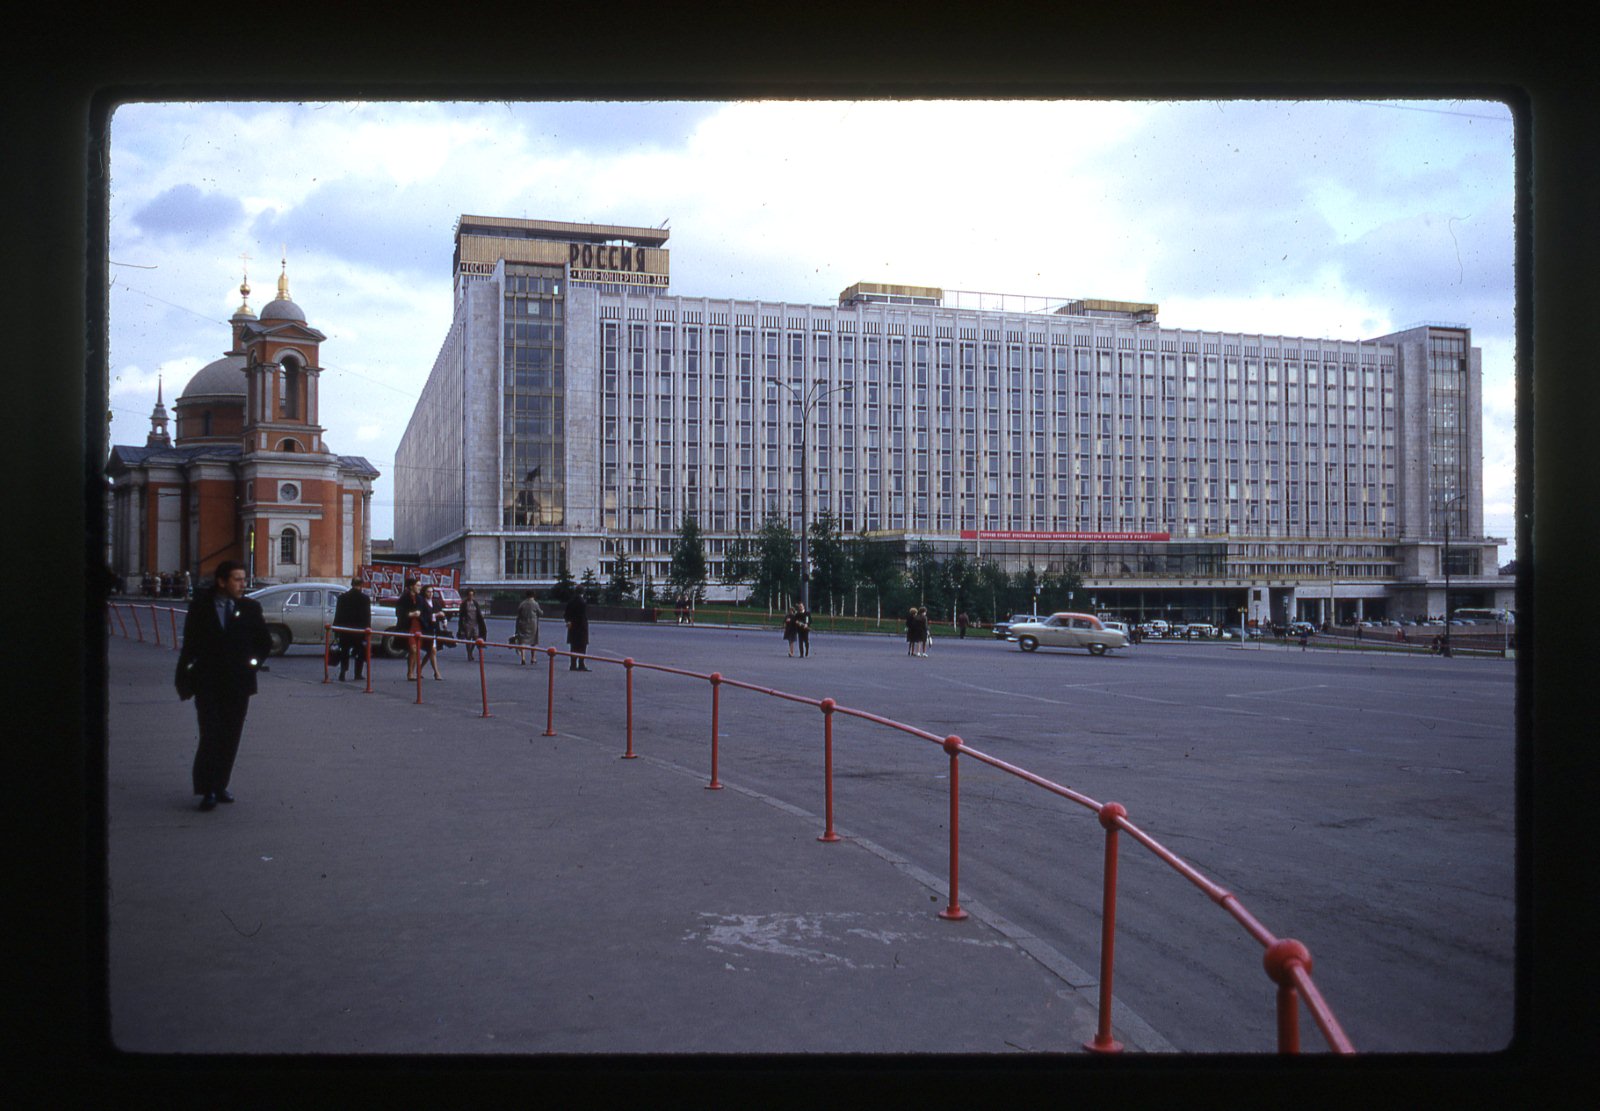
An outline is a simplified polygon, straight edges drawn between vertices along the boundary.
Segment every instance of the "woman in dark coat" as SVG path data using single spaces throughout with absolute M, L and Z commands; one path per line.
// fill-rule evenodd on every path
M 791 606 L 784 616 L 783 634 L 788 650 L 788 655 L 793 658 L 798 632 L 797 606 Z
M 487 638 L 486 622 L 480 604 L 476 601 L 474 591 L 469 588 L 464 591 L 457 617 L 456 637 L 466 644 L 467 659 L 470 663 L 474 658 L 475 640 Z
M 443 604 L 433 585 L 429 584 L 422 588 L 420 603 L 423 661 L 429 664 L 435 680 L 442 680 L 438 665 L 438 637 L 448 637 L 447 623 L 443 614 Z
M 421 600 L 418 581 L 411 579 L 406 582 L 405 589 L 395 603 L 395 614 L 398 629 L 405 634 L 421 633 L 422 617 Z M 419 674 L 420 660 L 420 647 L 416 637 L 408 635 L 406 639 L 407 653 L 407 681 L 415 680 Z
M 581 591 L 576 591 L 564 610 L 564 617 L 567 627 L 567 638 L 569 647 L 573 653 L 586 654 L 589 642 L 589 633 L 586 602 Z M 589 671 L 585 661 L 578 655 L 573 655 L 569 662 L 569 670 Z

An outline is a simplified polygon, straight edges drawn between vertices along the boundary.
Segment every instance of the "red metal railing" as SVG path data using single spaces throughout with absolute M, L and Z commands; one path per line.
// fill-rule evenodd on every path
M 719 673 L 704 674 L 659 664 L 583 654 L 547 647 L 548 673 L 545 736 L 554 736 L 556 658 L 622 666 L 626 682 L 626 749 L 621 758 L 635 758 L 633 676 L 639 668 L 708 682 L 711 689 L 711 769 L 707 789 L 718 790 L 720 691 L 725 686 L 815 707 L 823 714 L 825 829 L 816 840 L 835 843 L 833 784 L 833 719 L 841 714 L 938 744 L 949 757 L 949 803 L 948 902 L 938 913 L 939 918 L 958 921 L 969 916 L 959 903 L 959 834 L 960 758 L 965 756 L 1095 812 L 1105 832 L 1101 921 L 1102 925 L 1097 1030 L 1085 1048 L 1101 1055 L 1121 1052 L 1123 1046 L 1112 1037 L 1111 1022 L 1116 917 L 1119 833 L 1125 832 L 1224 909 L 1264 949 L 1263 968 L 1276 986 L 1276 1022 L 1279 1053 L 1299 1054 L 1299 1004 L 1302 999 L 1332 1052 L 1346 1054 L 1356 1051 L 1312 979 L 1312 958 L 1307 948 L 1297 940 L 1277 937 L 1256 919 L 1231 892 L 1217 885 L 1128 819 L 1126 808 L 1115 802 L 1104 803 L 964 744 L 959 735 L 940 736 L 902 722 L 838 703 L 832 698 L 817 699 L 725 677 Z M 485 658 L 487 648 L 527 652 L 527 647 L 477 639 L 484 718 L 490 716 Z M 324 682 L 327 676 L 331 635 L 342 631 L 366 635 L 368 687 L 371 691 L 371 630 L 328 626 L 324 638 Z M 419 656 L 416 703 L 422 703 Z M 420 634 L 379 633 L 393 637 L 420 638 Z M 447 643 L 462 643 L 453 638 L 441 637 Z

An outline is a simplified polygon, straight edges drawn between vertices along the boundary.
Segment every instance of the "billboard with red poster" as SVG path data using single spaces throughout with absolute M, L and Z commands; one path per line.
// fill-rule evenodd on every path
M 459 568 L 430 568 L 404 564 L 384 563 L 374 563 L 360 566 L 359 574 L 368 585 L 368 593 L 376 599 L 391 599 L 399 597 L 408 578 L 418 578 L 422 584 L 459 589 Z

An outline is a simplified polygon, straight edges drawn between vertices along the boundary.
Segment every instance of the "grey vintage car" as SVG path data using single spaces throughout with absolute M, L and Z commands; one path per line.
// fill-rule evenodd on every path
M 283 655 L 291 644 L 323 646 L 325 625 L 331 625 L 338 596 L 350 588 L 348 583 L 320 581 L 304 581 L 271 585 L 249 592 L 248 596 L 260 603 L 272 643 L 272 655 Z M 372 611 L 372 628 L 379 633 L 393 629 L 396 623 L 394 608 L 374 603 Z M 395 648 L 390 638 L 374 636 L 373 654 L 395 655 Z
M 1042 646 L 1071 648 L 1082 647 L 1094 655 L 1104 655 L 1108 650 L 1127 648 L 1129 641 L 1125 633 L 1108 627 L 1097 617 L 1088 614 L 1060 612 L 1038 620 L 1013 624 L 1010 632 L 1023 652 L 1033 652 Z

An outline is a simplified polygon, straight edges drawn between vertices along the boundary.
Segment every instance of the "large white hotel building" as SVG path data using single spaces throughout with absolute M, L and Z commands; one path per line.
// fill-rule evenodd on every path
M 856 284 L 827 306 L 670 294 L 666 230 L 462 215 L 456 229 L 454 319 L 395 457 L 395 545 L 481 589 L 550 585 L 562 566 L 608 578 L 616 560 L 663 581 L 681 519 L 691 514 L 706 534 L 713 591 L 725 545 L 776 515 L 801 528 L 803 482 L 808 519 L 831 510 L 846 530 L 909 550 L 920 542 L 1019 569 L 1077 567 L 1100 608 L 1137 616 L 1223 621 L 1381 617 L 1443 613 L 1447 554 L 1452 606 L 1512 606 L 1512 579 L 1497 576 L 1498 539 L 1482 535 L 1481 358 L 1466 324 L 1427 323 L 1360 341 L 1162 328 L 1155 304 L 974 294 L 923 287 Z

